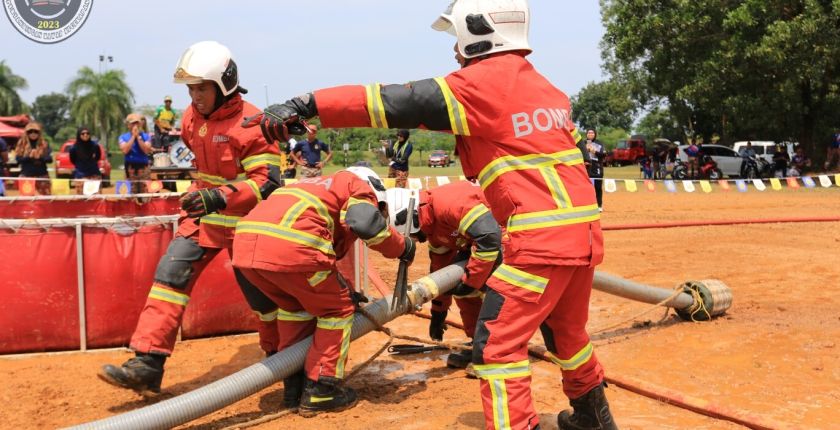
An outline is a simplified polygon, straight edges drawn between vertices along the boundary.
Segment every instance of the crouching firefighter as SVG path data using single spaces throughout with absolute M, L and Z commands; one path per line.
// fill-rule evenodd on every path
M 280 186 L 280 153 L 276 145 L 270 145 L 258 131 L 245 130 L 238 126 L 243 117 L 259 111 L 256 107 L 244 101 L 240 94 L 246 92 L 239 84 L 237 66 L 229 50 L 216 42 L 201 42 L 189 48 L 182 57 L 176 69 L 174 83 L 187 84 L 192 101 L 182 119 L 182 140 L 195 155 L 193 162 L 200 176 L 181 200 L 182 207 L 177 233 L 158 264 L 151 290 L 129 345 L 137 354 L 121 366 L 104 365 L 98 376 L 107 383 L 147 394 L 159 393 L 165 360 L 172 353 L 180 325 L 193 288 L 203 269 L 222 250 L 232 250 L 235 223 L 259 202 Z M 278 350 L 279 338 L 276 319 L 277 306 L 235 270 L 235 276 L 250 307 L 259 317 L 258 328 L 261 348 L 267 353 Z
M 492 215 L 479 185 L 469 181 L 461 181 L 419 193 L 419 202 L 414 214 L 411 235 L 421 242 L 427 242 L 431 261 L 430 272 L 435 272 L 455 262 L 467 260 L 467 265 L 460 283 L 455 289 L 432 300 L 432 317 L 429 328 L 429 337 L 440 342 L 447 327 L 445 321 L 454 297 L 459 309 L 465 332 L 470 339 L 474 337 L 478 316 L 481 309 L 485 283 L 494 269 L 501 263 L 502 230 Z M 408 200 L 415 191 L 395 188 L 387 191 L 391 224 L 401 232 L 407 221 Z M 454 368 L 466 368 L 472 364 L 472 350 L 464 350 L 448 355 L 447 366 Z
M 366 168 L 352 167 L 332 175 L 315 178 L 306 178 L 277 191 L 237 224 L 233 250 L 233 266 L 278 304 L 278 325 L 283 334 L 279 350 L 283 350 L 313 334 L 314 338 L 306 358 L 303 371 L 284 380 L 284 407 L 298 407 L 301 416 L 310 417 L 322 412 L 335 412 L 355 406 L 358 394 L 351 388 L 339 388 L 339 384 L 344 377 L 355 307 L 354 292 L 345 287 L 336 270 L 336 262 L 348 253 L 358 238 L 386 257 L 413 262 L 416 247 L 413 240 L 400 235 L 391 227 L 383 214 L 386 210 L 385 187 L 373 171 Z

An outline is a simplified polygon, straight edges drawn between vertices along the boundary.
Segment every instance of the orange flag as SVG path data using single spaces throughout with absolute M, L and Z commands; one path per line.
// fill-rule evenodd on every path
M 163 186 L 162 182 L 158 180 L 153 180 L 155 181 L 148 181 L 147 184 L 147 189 L 149 193 L 156 193 L 162 190 Z
M 20 192 L 20 196 L 34 196 L 36 188 L 34 179 L 28 179 L 26 180 L 22 180 L 18 182 L 19 190 Z
M 789 188 L 795 190 L 799 188 L 800 187 L 798 181 L 793 177 L 789 177 L 788 176 L 787 181 Z
M 730 187 L 728 181 L 724 180 L 719 180 L 718 183 L 720 187 L 724 192 L 728 192 L 730 189 Z
M 656 192 L 656 184 L 654 181 L 650 180 L 646 180 L 645 182 L 645 186 L 648 192 Z

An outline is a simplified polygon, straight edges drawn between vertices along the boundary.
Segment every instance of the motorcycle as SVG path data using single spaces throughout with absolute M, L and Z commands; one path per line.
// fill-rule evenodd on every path
M 742 169 L 741 174 L 742 178 L 751 180 L 754 179 L 760 179 L 769 176 L 772 166 L 765 158 L 755 155 L 745 159 L 745 164 Z
M 723 173 L 718 167 L 717 162 L 713 160 L 713 158 L 709 156 L 703 156 L 699 167 L 700 175 L 703 179 L 714 180 L 718 180 L 723 179 Z M 685 161 L 678 160 L 673 172 L 672 177 L 678 180 L 683 180 L 688 179 L 688 165 Z

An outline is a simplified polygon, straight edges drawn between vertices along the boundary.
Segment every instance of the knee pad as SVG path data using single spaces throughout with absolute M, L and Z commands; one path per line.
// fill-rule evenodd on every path
M 484 364 L 483 352 L 489 338 L 490 334 L 486 327 L 485 323 L 489 321 L 494 321 L 498 318 L 505 301 L 505 297 L 501 295 L 491 288 L 488 287 L 479 315 L 473 340 L 473 364 Z
M 180 290 L 185 290 L 194 273 L 194 269 L 191 263 L 201 260 L 205 253 L 204 249 L 198 245 L 196 241 L 181 237 L 177 237 L 171 241 L 166 253 L 161 259 L 156 269 L 154 277 L 155 282 L 168 287 Z
M 234 268 L 235 277 L 240 288 L 249 306 L 253 311 L 257 311 L 261 314 L 267 314 L 274 311 L 278 308 L 278 305 L 276 304 L 255 285 L 246 278 L 239 269 Z

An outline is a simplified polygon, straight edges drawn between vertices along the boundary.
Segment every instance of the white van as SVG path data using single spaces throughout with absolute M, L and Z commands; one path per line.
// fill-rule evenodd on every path
M 756 155 L 763 157 L 769 162 L 773 163 L 773 156 L 776 152 L 776 148 L 778 143 L 770 141 L 748 141 L 752 143 L 752 148 L 756 153 Z M 788 154 L 792 157 L 795 151 L 795 147 L 799 144 L 792 142 L 783 142 L 787 147 Z M 742 141 L 740 142 L 736 142 L 733 147 L 734 151 L 740 154 L 740 150 L 745 147 L 746 147 L 747 141 Z

